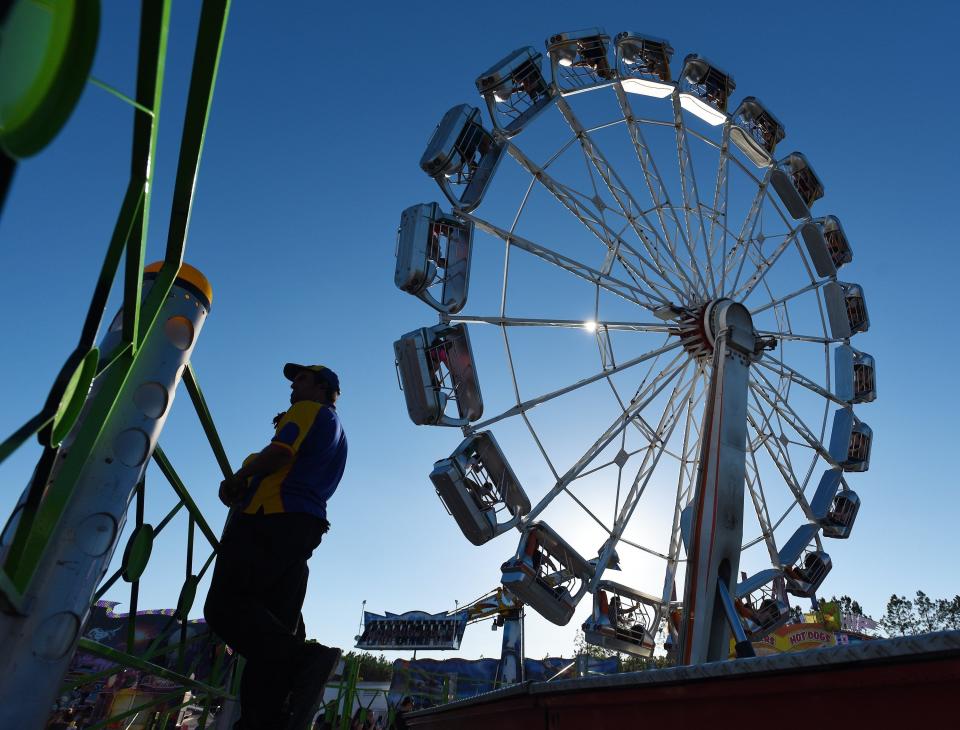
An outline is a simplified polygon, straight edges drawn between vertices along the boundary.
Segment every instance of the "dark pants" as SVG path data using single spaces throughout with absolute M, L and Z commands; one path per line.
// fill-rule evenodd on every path
M 294 675 L 304 640 L 300 617 L 306 590 L 308 574 L 307 561 L 329 527 L 326 521 L 308 514 L 286 513 L 271 515 L 236 515 L 229 524 L 221 540 L 211 585 L 204 609 L 206 620 L 217 635 L 246 659 L 240 690 L 241 711 L 245 727 L 270 727 L 275 724 Z

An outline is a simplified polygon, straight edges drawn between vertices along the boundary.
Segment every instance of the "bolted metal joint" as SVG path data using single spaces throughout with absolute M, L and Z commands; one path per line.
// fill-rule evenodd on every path
M 775 350 L 778 345 L 778 341 L 775 337 L 769 336 L 771 337 L 757 337 L 754 353 L 758 360 L 764 351 L 770 351 Z

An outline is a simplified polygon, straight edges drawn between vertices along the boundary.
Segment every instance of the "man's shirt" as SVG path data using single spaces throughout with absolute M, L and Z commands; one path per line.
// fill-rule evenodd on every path
M 347 454 L 347 441 L 334 406 L 324 406 L 314 401 L 301 401 L 292 405 L 279 422 L 272 443 L 288 450 L 294 455 L 292 461 L 276 472 L 251 479 L 249 496 L 243 509 L 244 513 L 253 514 L 262 510 L 265 514 L 290 512 L 309 513 L 326 520 L 326 504 L 337 488 L 343 475 Z

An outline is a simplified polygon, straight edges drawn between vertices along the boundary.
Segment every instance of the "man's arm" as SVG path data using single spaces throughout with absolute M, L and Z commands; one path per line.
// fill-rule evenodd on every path
M 272 442 L 253 459 L 234 474 L 232 478 L 245 480 L 252 477 L 262 476 L 279 470 L 293 460 L 294 454 L 289 448 Z
M 254 477 L 261 476 L 275 472 L 286 466 L 293 459 L 294 454 L 288 447 L 275 443 L 271 443 L 245 465 L 231 476 L 221 482 L 219 493 L 220 500 L 228 507 L 233 505 L 242 498 L 247 487 L 247 479 Z

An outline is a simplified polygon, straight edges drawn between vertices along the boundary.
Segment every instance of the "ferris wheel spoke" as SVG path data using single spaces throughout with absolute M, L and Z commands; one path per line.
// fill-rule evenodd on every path
M 678 565 L 685 560 L 679 556 L 683 544 L 680 518 L 683 510 L 693 498 L 697 473 L 697 461 L 700 450 L 701 436 L 701 426 L 699 412 L 700 403 L 708 394 L 706 371 L 701 371 L 699 381 L 702 386 L 697 397 L 689 402 L 685 427 L 685 457 L 679 473 L 669 549 L 670 552 L 662 590 L 662 599 L 666 605 L 670 601 L 675 599 L 675 578 Z
M 586 452 L 580 458 L 557 482 L 541 500 L 524 518 L 524 524 L 529 524 L 546 508 L 559 493 L 567 489 L 568 485 L 575 480 L 626 426 L 636 413 L 642 412 L 663 390 L 689 367 L 689 360 L 678 365 L 676 363 L 684 353 L 679 353 L 647 386 L 641 394 L 633 400 L 626 411 L 617 417 L 614 421 Z
M 601 345 L 601 359 L 605 369 L 613 368 L 615 364 L 611 345 L 609 354 L 605 353 L 604 341 L 609 347 L 609 336 L 605 328 L 597 328 L 598 341 Z M 655 438 L 655 429 L 643 418 L 641 414 L 637 414 L 631 421 L 635 428 L 647 439 Z M 608 376 L 606 380 L 621 411 L 625 411 L 627 407 L 612 378 Z M 643 387 L 656 365 L 658 359 L 654 359 L 651 363 L 648 371 L 642 380 L 638 390 Z M 681 460 L 683 456 L 677 455 L 668 449 L 664 452 L 673 458 Z M 621 433 L 622 447 L 625 451 L 626 430 Z M 619 489 L 618 491 L 618 504 L 619 502 Z
M 591 196 L 585 195 L 555 180 L 544 168 L 537 165 L 515 144 L 508 143 L 507 152 L 525 169 L 559 202 L 572 214 L 595 236 L 602 242 L 609 252 L 608 261 L 619 260 L 623 266 L 657 292 L 660 299 L 667 300 L 659 287 L 664 285 L 679 295 L 681 292 L 663 269 L 645 257 L 606 224 L 602 213 L 594 209 Z M 651 281 L 648 272 L 654 272 L 661 281 L 661 285 Z M 628 252 L 643 265 L 639 267 L 632 259 L 627 257 L 623 252 Z
M 822 441 L 826 427 L 826 419 L 822 422 L 821 427 L 820 437 L 817 438 L 814 430 L 808 427 L 803 420 L 790 405 L 789 400 L 781 395 L 774 384 L 766 377 L 762 371 L 754 369 L 752 373 L 756 376 L 753 381 L 753 384 L 768 393 L 775 394 L 782 408 L 787 410 L 790 414 L 820 446 L 819 448 L 823 448 Z M 829 406 L 827 401 L 825 401 L 825 415 Z M 758 379 L 764 381 L 762 386 L 758 381 Z M 812 444 L 811 447 L 818 448 Z
M 677 259 L 673 248 L 665 243 L 655 227 L 649 220 L 646 213 L 629 191 L 618 174 L 597 145 L 588 131 L 582 125 L 565 99 L 561 97 L 557 102 L 557 107 L 575 134 L 587 159 L 603 181 L 605 186 L 616 202 L 629 225 L 641 240 L 648 255 L 656 261 L 664 251 L 673 263 L 673 272 L 684 280 L 683 283 L 691 294 L 695 290 L 683 267 Z M 650 241 L 650 232 L 657 238 L 655 243 Z M 674 286 L 674 290 L 680 295 L 681 291 Z M 640 225 L 640 219 L 646 226 Z
M 624 544 L 651 555 L 665 560 L 669 560 L 669 555 L 663 553 L 623 537 L 621 537 L 618 542 L 620 544 Z
M 571 143 L 576 142 L 579 146 L 592 189 L 592 197 L 581 194 L 583 202 L 594 206 L 596 214 L 603 220 L 605 209 L 627 221 L 623 230 L 632 226 L 637 226 L 632 207 L 643 213 L 639 206 L 623 203 L 623 196 L 629 197 L 629 193 L 605 158 L 596 146 L 591 136 L 598 128 L 587 129 L 581 125 L 567 102 L 561 97 L 557 103 L 562 115 L 574 133 Z M 646 231 L 641 227 L 636 231 L 648 254 L 659 264 L 659 258 L 656 247 L 651 245 L 648 235 L 648 231 L 659 239 L 659 233 L 649 224 Z M 603 185 L 615 198 L 619 211 L 600 202 L 600 189 L 597 184 L 597 174 L 601 178 Z M 554 180 L 549 180 L 555 185 L 570 190 L 570 188 Z M 601 129 L 611 125 L 601 125 Z M 625 120 L 618 120 L 618 125 Z M 657 265 L 662 274 L 663 269 Z
M 771 385 L 761 372 L 756 371 L 757 375 L 767 383 L 767 388 L 760 386 L 755 379 L 750 384 L 750 389 L 765 401 L 776 412 L 778 417 L 788 424 L 806 443 L 810 447 L 829 463 L 835 464 L 828 450 L 791 406 L 785 400 L 770 397 L 770 391 L 777 393 L 776 388 Z
M 620 84 L 615 84 L 615 90 L 638 161 L 641 167 L 649 194 L 658 218 L 663 236 L 677 266 L 682 270 L 677 259 L 677 248 L 670 235 L 670 230 L 665 217 L 665 210 L 670 210 L 678 236 L 684 237 L 684 229 L 674 207 L 670 202 L 669 194 L 657 167 L 656 162 L 643 135 L 640 122 L 635 115 L 626 93 Z M 691 290 L 695 290 L 690 281 L 686 279 Z M 688 249 L 690 242 L 686 242 Z
M 750 167 L 734 155 L 729 155 L 727 161 L 731 163 L 755 185 L 759 186 L 762 182 L 762 178 L 753 173 Z M 688 128 L 686 132 L 688 136 L 696 138 L 708 146 L 719 150 L 722 145 L 722 139 L 720 143 L 693 129 Z
M 695 387 L 687 401 L 684 430 L 684 443 L 681 449 L 680 470 L 678 477 L 678 499 L 682 508 L 691 496 L 695 477 L 695 470 L 696 456 L 699 452 L 700 443 L 699 422 L 699 411 L 700 405 L 709 392 L 705 384 L 707 379 L 706 374 L 702 371 L 696 374 Z
M 718 231 L 724 233 L 728 239 L 736 240 L 738 235 L 739 234 L 730 227 L 729 214 L 726 220 L 723 221 L 717 220 L 716 226 Z M 729 255 L 729 251 L 725 251 L 723 255 L 724 260 Z
M 726 293 L 726 281 L 736 268 L 737 274 L 730 289 L 735 289 L 748 253 L 749 243 L 753 236 L 762 208 L 773 169 L 772 166 L 767 168 L 763 178 L 760 182 L 750 207 L 730 250 L 725 256 L 722 264 L 721 279 L 721 291 Z
M 510 274 L 511 254 L 513 247 L 510 238 L 501 238 L 507 244 L 504 249 L 504 256 L 502 272 L 502 282 L 500 304 L 500 315 L 505 317 L 507 304 L 508 287 L 510 279 Z M 508 235 L 512 236 L 515 232 L 520 218 L 529 201 L 535 182 L 531 180 L 526 189 L 520 204 L 511 224 Z M 510 350 L 505 330 L 503 334 L 508 354 Z
M 731 288 L 736 290 L 743 272 L 745 263 L 750 254 L 750 244 L 755 244 L 757 252 L 753 260 L 757 267 L 744 286 L 751 286 L 743 296 L 744 300 L 752 291 L 754 287 L 762 281 L 766 274 L 780 256 L 791 243 L 796 244 L 797 237 L 800 227 L 794 227 L 778 208 L 777 210 L 785 227 L 788 229 L 788 233 L 748 239 L 738 269 Z M 782 236 L 786 238 L 771 257 L 764 257 L 759 241 L 774 239 Z
M 536 432 L 526 413 L 524 412 L 520 414 L 522 419 L 549 469 L 555 478 L 559 478 L 559 473 L 549 456 L 539 436 Z
M 772 523 L 771 528 L 775 533 L 787 518 L 799 504 L 795 499 L 787 507 L 777 519 Z
M 722 269 L 726 256 L 729 179 L 729 167 L 730 121 L 723 125 L 722 139 L 720 144 L 712 207 L 710 213 L 710 227 L 706 247 L 706 254 L 710 262 L 710 272 L 714 271 L 714 259 L 719 242 L 715 238 L 718 231 L 722 240 L 722 254 L 719 260 L 719 266 L 721 273 L 720 285 L 722 288 Z M 716 282 L 712 293 L 715 298 L 720 294 Z
M 697 426 L 696 408 L 708 390 L 704 386 L 695 400 L 692 393 L 688 395 L 684 429 L 683 444 L 681 448 L 682 457 L 679 467 L 675 502 L 671 525 L 671 533 L 668 545 L 667 563 L 661 597 L 664 605 L 668 603 L 674 591 L 676 573 L 680 560 L 680 550 L 682 543 L 680 524 L 681 513 L 692 495 L 692 486 L 695 478 L 693 469 L 689 468 L 694 463 L 695 455 L 699 450 L 699 438 Z M 705 374 L 700 372 L 696 384 L 702 384 L 705 380 Z
M 627 121 L 621 117 L 612 121 L 595 125 L 586 129 L 586 132 L 592 134 L 598 131 L 618 126 L 624 125 Z
M 787 249 L 796 242 L 796 237 L 799 229 L 795 229 L 780 242 L 770 256 L 766 257 L 758 250 L 755 261 L 756 269 L 740 288 L 736 288 L 729 296 L 739 301 L 744 301 L 751 295 L 758 285 L 764 282 L 766 276 L 779 260 Z M 810 289 L 806 288 L 796 292 L 793 297 Z M 734 288 L 739 281 L 739 274 L 734 283 Z M 820 282 L 817 286 L 822 285 L 826 280 Z
M 760 446 L 762 445 L 773 462 L 794 498 L 778 518 L 770 523 L 770 533 L 775 535 L 780 526 L 795 508 L 799 506 L 806 516 L 810 514 L 809 506 L 799 481 L 795 475 L 789 460 L 789 456 L 779 451 L 779 443 L 776 437 L 771 433 L 766 433 L 752 416 L 748 416 L 748 424 L 758 436 Z M 778 451 L 774 451 L 771 443 L 777 443 Z M 756 544 L 754 540 L 749 546 Z
M 616 465 L 616 461 L 612 460 L 583 471 L 578 478 L 584 478 L 608 468 Z M 630 456 L 633 456 L 636 452 L 631 452 Z
M 705 254 L 707 250 L 706 228 L 694 171 L 685 122 L 682 113 L 679 98 L 679 94 L 675 91 L 672 97 L 679 171 L 684 207 L 686 238 L 691 259 L 691 266 L 696 272 L 702 286 L 703 295 L 717 290 L 716 281 L 709 256 L 706 257 L 707 276 L 712 284 L 712 290 L 701 271 L 696 257 L 697 240 L 703 245 Z M 699 236 L 695 235 L 690 221 L 694 214 Z
M 601 550 L 596 571 L 592 580 L 590 590 L 594 590 L 599 582 L 613 552 L 649 483 L 672 435 L 684 412 L 683 403 L 693 394 L 698 378 L 694 376 L 687 387 L 677 386 L 665 407 L 657 426 L 655 437 L 648 446 L 640 467 L 622 506 L 606 545 Z
M 669 208 L 672 213 L 677 232 L 682 235 L 683 229 L 676 212 L 670 202 L 670 197 L 664 184 L 656 163 L 640 127 L 640 123 L 634 114 L 626 93 L 621 85 L 617 83 L 616 88 L 617 97 L 630 140 L 640 165 L 654 211 L 660 224 L 660 230 L 663 239 L 676 261 L 677 247 L 670 235 L 670 228 L 667 223 L 664 211 Z
M 684 404 L 691 397 L 697 385 L 698 378 L 695 374 L 688 383 L 681 383 L 676 386 L 662 413 L 657 426 L 651 429 L 648 446 L 640 450 L 646 452 L 635 478 L 630 492 L 624 502 L 624 507 L 616 523 L 625 525 L 632 511 L 626 512 L 628 505 L 633 504 L 640 498 L 660 458 L 669 452 L 667 445 L 676 426 L 684 414 Z
M 638 429 L 645 438 L 649 440 L 657 440 L 656 429 L 652 426 L 646 423 L 642 429 Z M 664 451 L 664 455 L 669 457 L 679 462 L 683 459 L 682 453 L 679 453 L 674 450 L 665 447 Z M 635 420 L 639 420 L 638 416 Z
M 605 523 L 580 499 L 575 495 L 571 489 L 568 488 L 563 491 L 594 521 L 608 536 L 612 534 L 612 528 Z
M 786 332 L 758 330 L 757 335 L 763 337 L 770 337 L 777 340 L 788 341 L 807 342 L 821 344 L 835 344 L 844 342 L 843 338 L 837 338 L 813 336 Z
M 761 359 L 756 364 L 809 390 L 845 408 L 849 404 L 827 390 L 786 364 L 781 360 L 772 356 L 768 353 L 764 353 Z
M 787 466 L 794 475 L 795 482 L 799 484 L 799 480 L 796 477 L 790 452 L 785 448 L 790 444 L 795 442 L 787 437 L 786 431 L 789 426 L 775 409 L 764 409 L 765 401 L 761 401 L 755 393 L 751 391 L 750 396 L 754 402 L 748 404 L 748 412 L 752 412 L 760 417 L 760 422 L 768 429 L 760 436 L 761 442 L 752 446 L 755 450 L 758 445 L 763 445 L 762 440 L 769 437 L 775 439 L 777 448 L 781 453 Z
M 759 522 L 764 535 L 770 538 L 771 544 L 773 535 L 770 524 L 769 510 L 762 478 L 755 451 L 749 450 L 750 459 L 747 463 L 747 470 L 750 490 Z M 770 557 L 775 557 L 777 551 L 774 544 Z
M 789 456 L 783 450 L 783 445 L 773 432 L 772 426 L 766 418 L 764 422 L 767 428 L 765 429 L 760 425 L 752 414 L 748 413 L 748 426 L 752 428 L 758 437 L 758 444 L 763 447 L 779 472 L 796 500 L 806 502 L 802 487 L 794 472 Z M 775 524 L 771 529 L 776 529 Z
M 536 327 L 582 329 L 599 331 L 604 330 L 645 332 L 664 334 L 670 334 L 670 326 L 662 323 L 651 323 L 620 321 L 592 321 L 534 318 L 466 315 L 457 314 L 453 315 L 441 314 L 440 320 L 445 323 L 485 323 L 499 326 L 516 327 Z
M 681 343 L 674 341 L 669 344 L 627 361 L 615 367 L 595 374 L 570 385 L 519 403 L 519 394 L 517 404 L 497 415 L 465 427 L 466 432 L 475 432 L 507 418 L 525 413 L 535 407 L 607 377 L 615 373 L 623 371 L 676 349 L 680 347 Z M 671 365 L 677 363 L 683 353 L 680 353 L 671 361 Z
M 614 510 L 613 508 L 612 519 L 615 520 L 620 508 L 621 491 L 623 484 L 623 469 L 625 464 L 620 462 L 618 459 L 620 453 L 626 453 L 626 444 L 627 430 L 625 429 L 621 432 L 620 439 L 620 451 L 611 463 L 617 464 L 617 479 Z M 631 458 L 638 450 L 629 454 L 627 458 Z M 622 404 L 618 396 L 618 403 Z M 607 382 L 612 384 L 608 377 Z
M 657 432 L 655 427 L 648 423 L 641 413 L 636 413 L 630 422 L 634 427 L 646 440 L 657 439 Z M 641 381 L 634 394 L 633 399 L 637 398 L 643 390 L 646 385 L 648 380 L 653 374 L 654 369 L 656 365 L 656 361 L 654 361 L 647 373 Z M 626 411 L 627 407 L 623 405 L 622 400 L 617 396 L 618 403 L 623 411 Z M 675 455 L 668 451 L 671 456 Z
M 559 480 L 559 474 L 543 445 L 541 440 L 529 419 L 525 411 L 520 411 L 519 414 L 532 438 L 554 478 Z M 520 394 L 513 357 L 508 334 L 506 328 L 501 327 L 501 331 L 508 363 L 515 397 L 518 403 L 520 400 Z M 478 428 L 472 429 L 469 426 L 464 428 L 464 435 L 468 435 Z
M 693 445 L 690 449 L 699 448 L 700 429 L 699 419 L 694 417 L 696 409 L 700 407 L 700 404 L 706 396 L 708 391 L 704 384 L 707 376 L 704 371 L 700 370 L 694 376 L 694 392 L 697 396 L 688 400 L 688 408 L 687 417 L 692 419 L 692 436 L 690 440 Z M 689 466 L 692 462 L 692 455 L 695 451 L 689 451 L 682 448 L 679 454 L 675 454 L 668 448 L 665 453 L 674 458 L 682 465 Z M 692 480 L 692 469 L 689 475 Z M 699 392 L 696 391 L 699 386 Z
M 611 276 L 578 261 L 501 228 L 470 213 L 460 212 L 461 217 L 474 223 L 476 227 L 498 238 L 511 245 L 527 252 L 578 277 L 651 311 L 668 302 L 660 295 Z
M 796 239 L 797 231 L 786 235 L 769 256 L 763 256 L 763 244 L 776 236 L 751 238 L 744 248 L 744 255 L 731 287 L 730 298 L 745 301 L 761 283 L 767 289 L 766 276 L 784 253 Z M 738 288 L 744 268 L 743 264 L 748 260 L 752 261 L 755 267 L 752 273 L 742 286 Z
M 638 384 L 630 401 L 632 401 L 639 397 L 646 387 L 650 378 L 654 373 L 658 363 L 655 359 L 649 366 L 643 377 Z M 677 343 L 683 346 L 683 340 L 681 339 Z M 671 335 L 675 335 L 677 332 L 671 332 Z
M 785 446 L 792 443 L 818 452 L 822 451 L 826 453 L 826 448 L 800 416 L 798 416 L 780 392 L 770 384 L 761 384 L 754 378 L 749 386 L 755 398 L 759 396 L 772 410 L 771 416 L 775 418 L 780 429 L 779 441 Z M 786 434 L 785 424 L 791 430 L 798 435 L 801 440 L 792 439 Z M 757 400 L 757 408 L 762 411 L 762 407 Z
M 744 550 L 761 540 L 765 541 L 772 564 L 776 565 L 778 561 L 778 552 L 773 531 L 771 527 L 769 513 L 759 468 L 756 459 L 756 454 L 750 449 L 750 458 L 747 463 L 747 469 L 745 482 L 751 497 L 756 515 L 761 528 L 761 534 L 758 539 L 743 546 Z
M 745 242 L 740 262 L 730 288 L 733 291 L 738 291 L 738 285 L 748 262 L 751 262 L 754 266 L 753 272 L 748 279 L 754 278 L 759 272 L 762 263 L 765 259 L 762 248 L 765 238 L 762 233 L 755 238 L 751 232 L 751 238 Z M 767 289 L 766 281 L 761 276 L 759 279 Z
M 764 305 L 750 309 L 751 315 L 756 315 L 778 305 L 784 304 L 788 301 L 804 294 L 818 289 L 831 281 L 831 279 L 820 279 L 814 281 L 807 285 L 780 297 L 772 300 Z M 752 286 L 751 288 L 745 296 L 749 296 L 750 291 L 752 291 Z

